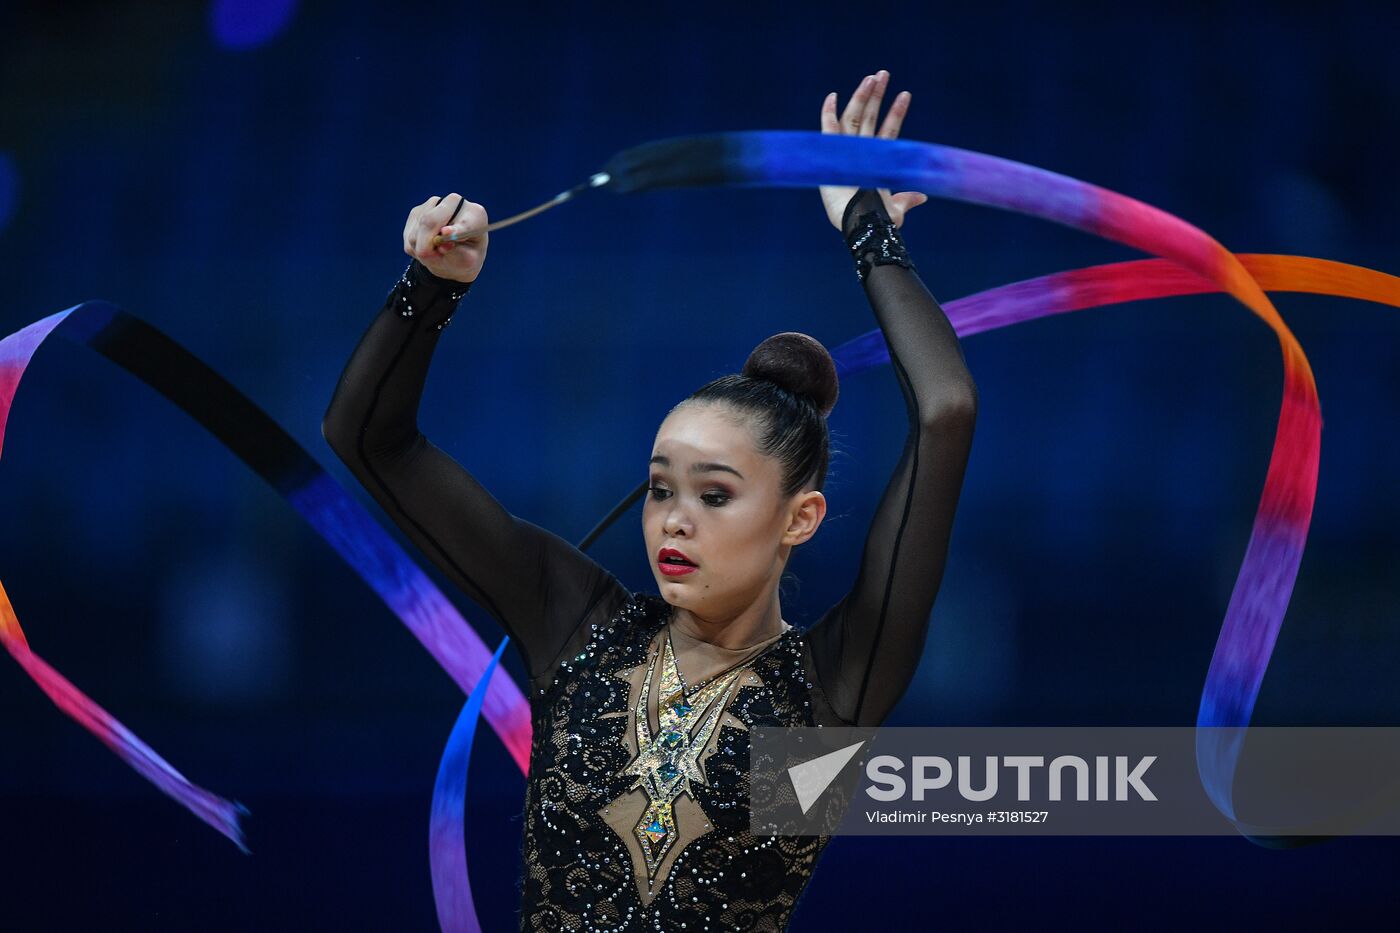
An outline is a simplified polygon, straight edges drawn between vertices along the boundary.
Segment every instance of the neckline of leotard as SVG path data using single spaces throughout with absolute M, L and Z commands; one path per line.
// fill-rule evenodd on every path
M 711 674 L 692 684 L 687 684 L 677 669 L 677 675 L 681 677 L 681 683 L 684 693 L 688 696 L 712 682 L 738 669 L 750 664 L 765 654 L 776 645 L 792 630 L 791 625 L 787 629 L 759 643 L 740 649 L 732 649 L 694 638 L 686 633 L 681 634 L 698 644 L 704 644 L 720 650 L 732 652 L 741 651 L 747 654 L 715 673 Z M 671 649 L 673 656 L 676 654 L 673 639 L 673 613 L 667 619 L 663 626 L 668 645 Z
M 733 648 L 707 641 L 685 632 L 681 632 L 684 637 L 697 644 L 704 644 L 717 650 L 733 654 L 750 651 L 762 646 L 766 646 L 780 639 L 791 632 L 795 631 L 795 627 L 783 621 L 784 628 L 777 634 L 754 644 L 737 648 Z M 675 620 L 676 607 L 662 600 L 663 606 L 663 613 L 661 619 L 664 628 L 671 629 Z

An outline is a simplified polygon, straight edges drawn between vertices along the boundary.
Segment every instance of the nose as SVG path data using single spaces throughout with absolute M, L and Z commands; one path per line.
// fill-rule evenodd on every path
M 666 535 L 672 537 L 688 535 L 691 527 L 690 522 L 683 507 L 676 505 L 666 511 L 663 523 L 663 530 Z

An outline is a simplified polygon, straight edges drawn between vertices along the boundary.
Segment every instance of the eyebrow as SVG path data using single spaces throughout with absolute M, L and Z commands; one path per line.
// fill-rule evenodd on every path
M 700 462 L 691 465 L 690 473 L 699 473 L 719 471 L 729 472 L 743 479 L 743 475 L 732 467 L 725 464 L 713 462 Z M 669 459 L 664 456 L 659 455 L 651 457 L 650 464 L 659 464 L 669 468 L 671 464 Z

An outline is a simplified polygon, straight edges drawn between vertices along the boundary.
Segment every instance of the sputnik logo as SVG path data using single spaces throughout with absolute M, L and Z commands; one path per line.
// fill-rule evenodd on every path
M 787 769 L 804 817 L 816 801 L 841 772 L 855 754 L 865 743 L 861 741 L 833 752 L 818 757 Z

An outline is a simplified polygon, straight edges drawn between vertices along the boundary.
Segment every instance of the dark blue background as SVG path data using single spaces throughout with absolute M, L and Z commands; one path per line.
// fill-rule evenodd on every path
M 1240 252 L 1302 253 L 1398 272 L 1399 14 L 1378 4 L 1338 4 L 1329 13 L 1047 4 L 952 11 L 926 5 L 714 5 L 662 10 L 274 2 L 235 4 L 12 3 L 0 17 L 0 335 L 87 298 L 107 298 L 160 327 L 246 391 L 346 483 L 354 483 L 320 438 L 320 419 L 345 360 L 403 266 L 400 226 L 412 205 L 455 189 L 504 218 L 586 178 L 617 150 L 663 136 L 742 129 L 816 129 L 822 97 L 883 66 L 914 99 L 903 137 L 961 146 L 1053 169 L 1165 207 Z M 0 663 L 0 929 L 433 929 L 426 832 L 433 772 L 463 696 L 367 588 L 259 479 L 155 394 L 83 348 L 52 341 L 37 357 L 14 405 L 0 470 L 0 575 L 36 650 L 197 782 L 250 805 L 250 858 L 166 799 L 55 709 L 12 662 Z M 1277 341 L 1263 324 L 1229 299 L 1207 295 L 1081 312 L 968 339 L 964 348 L 982 398 L 978 430 L 925 662 L 894 720 L 902 724 L 1190 724 L 1262 488 L 1283 385 Z M 438 351 L 420 424 L 515 512 L 576 541 L 642 477 L 656 426 L 673 403 L 779 330 L 804 330 L 832 347 L 875 325 L 844 250 L 814 191 L 716 189 L 588 196 L 493 236 L 484 273 Z M 793 920 L 795 930 L 1032 924 L 1295 923 L 1395 907 L 1393 839 L 1351 839 L 1280 853 L 1237 839 L 842 839 L 833 842 Z M 1277 304 L 1312 360 L 1325 419 L 1317 505 L 1297 584 L 1253 720 L 1257 725 L 1400 723 L 1398 616 L 1400 323 L 1391 309 L 1338 299 L 1280 294 Z M 850 586 L 867 522 L 902 445 L 906 419 L 894 377 L 884 369 L 847 379 L 831 421 L 837 446 L 824 531 L 794 558 L 784 613 L 810 622 Z M 1116 245 L 1008 213 L 934 200 L 911 214 L 904 233 L 926 283 L 944 301 L 1021 278 L 1138 255 Z M 473 886 L 488 929 L 514 923 L 522 779 L 486 730 L 475 755 L 468 818 Z M 654 589 L 634 511 L 593 549 L 631 587 Z M 491 642 L 499 634 L 485 614 L 452 591 Z

